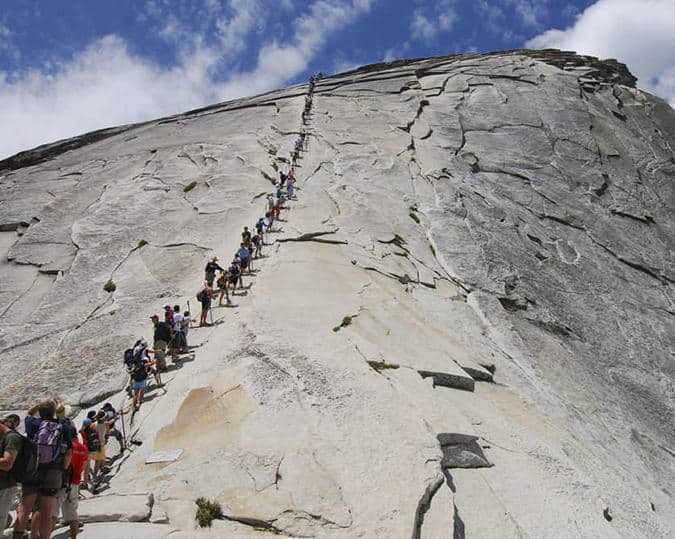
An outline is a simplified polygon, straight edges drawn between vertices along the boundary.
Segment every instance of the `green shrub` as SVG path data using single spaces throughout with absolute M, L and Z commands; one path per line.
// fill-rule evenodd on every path
M 434 244 L 429 244 L 430 248 L 431 251 L 434 256 L 435 258 L 436 256 L 436 251 L 434 246 L 432 245 Z
M 374 369 L 376 372 L 380 373 L 384 370 L 391 369 L 398 369 L 401 365 L 391 363 L 387 363 L 384 361 L 380 362 L 376 361 L 367 361 L 370 367 Z
M 183 192 L 188 192 L 197 186 L 197 181 L 193 181 L 183 187 Z
M 196 512 L 196 519 L 200 527 L 211 527 L 211 524 L 214 519 L 219 519 L 222 515 L 221 505 L 216 501 L 207 500 L 206 498 L 200 497 L 196 501 L 198 508 Z
M 261 197 L 266 195 L 268 193 L 264 192 L 260 192 L 260 193 L 254 196 L 253 199 L 254 200 L 255 200 Z
M 418 216 L 412 211 L 409 214 L 410 218 L 414 220 L 417 224 L 420 224 L 420 220 Z
M 115 291 L 116 290 L 116 286 L 114 282 L 112 280 L 108 280 L 104 285 L 103 288 L 106 292 L 111 293 Z
M 272 167 L 277 173 L 279 169 L 278 166 L 278 165 L 275 160 L 273 163 L 272 161 Z
M 137 249 L 140 249 L 149 243 L 145 240 L 143 239 L 139 241 L 137 245 Z
M 352 322 L 353 318 L 353 316 L 345 316 L 341 322 L 340 325 L 333 327 L 333 332 L 337 332 L 342 328 L 349 326 Z

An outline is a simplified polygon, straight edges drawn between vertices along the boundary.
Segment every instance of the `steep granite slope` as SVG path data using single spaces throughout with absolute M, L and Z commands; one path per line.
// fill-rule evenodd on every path
M 172 373 L 166 395 L 157 395 L 137 416 L 133 434 L 146 442 L 126 459 L 111 482 L 109 505 L 133 493 L 152 493 L 152 515 L 166 513 L 169 523 L 128 524 L 130 533 L 194 537 L 194 498 L 203 495 L 220 499 L 228 521 L 218 522 L 212 536 L 253 537 L 266 534 L 327 537 L 667 537 L 674 532 L 672 486 L 675 482 L 675 353 L 673 245 L 675 236 L 675 113 L 666 103 L 634 88 L 635 80 L 621 64 L 555 51 L 514 51 L 378 64 L 320 80 L 315 91 L 310 140 L 299 169 L 300 190 L 251 282 L 234 309 L 216 310 L 217 326 L 194 331 L 196 357 Z M 299 86 L 135 126 L 121 127 L 27 152 L 0 164 L 0 237 L 7 256 L 0 264 L 0 374 L 0 408 L 17 409 L 51 393 L 83 407 L 122 388 L 121 351 L 138 336 L 149 334 L 147 316 L 163 305 L 193 299 L 208 254 L 231 255 L 243 224 L 252 225 L 298 133 L 306 86 Z M 169 465 L 143 465 L 152 449 L 184 448 L 183 457 Z M 108 524 L 92 524 L 86 535 L 116 537 Z M 117 286 L 111 294 L 102 289 L 109 279 Z

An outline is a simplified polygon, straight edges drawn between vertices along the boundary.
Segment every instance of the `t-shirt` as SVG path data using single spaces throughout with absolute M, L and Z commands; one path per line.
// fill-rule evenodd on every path
M 181 331 L 181 322 L 183 318 L 183 315 L 179 312 L 174 312 L 173 318 L 174 330 L 174 331 L 178 332 Z
M 245 247 L 241 247 L 238 251 L 237 253 L 241 260 L 246 260 L 251 257 L 249 251 Z
M 17 433 L 13 431 L 0 433 L 0 456 L 3 457 L 6 450 L 13 450 L 18 454 L 23 444 L 21 436 Z M 0 490 L 14 486 L 17 482 L 9 475 L 8 471 L 0 470 Z
M 71 458 L 72 476 L 70 472 L 66 474 L 66 481 L 70 481 L 74 485 L 79 485 L 81 481 L 82 473 L 85 464 L 88 458 L 88 451 L 86 446 L 75 439 L 72 441 L 72 460 Z
M 182 331 L 187 337 L 189 330 L 191 321 L 191 317 L 189 316 L 183 316 L 182 325 Z

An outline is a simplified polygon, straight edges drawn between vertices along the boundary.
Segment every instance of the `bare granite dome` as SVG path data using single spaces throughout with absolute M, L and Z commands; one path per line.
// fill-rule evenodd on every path
M 132 435 L 143 441 L 116 470 L 105 501 L 95 498 L 82 503 L 91 516 L 82 537 L 237 537 L 420 538 L 672 538 L 675 476 L 675 110 L 641 89 L 623 64 L 567 52 L 522 50 L 383 63 L 320 79 L 314 93 L 309 142 L 298 167 L 299 192 L 249 282 L 253 284 L 231 309 L 214 309 L 215 326 L 191 331 L 196 356 L 170 373 L 165 396 L 160 393 L 137 414 Z M 238 244 L 242 226 L 254 224 L 298 134 L 307 86 L 301 85 L 145 123 L 108 129 L 30 150 L 0 163 L 0 378 L 0 410 L 18 410 L 53 395 L 83 409 L 104 399 L 123 401 L 122 353 L 138 337 L 151 338 L 149 316 L 166 304 L 196 305 L 205 261 L 215 253 L 227 262 Z M 195 530 L 193 501 L 200 496 L 218 499 L 228 520 L 216 521 L 210 532 Z M 170 465 L 143 464 L 153 450 L 183 448 L 182 456 Z M 130 517 L 133 495 L 145 509 Z

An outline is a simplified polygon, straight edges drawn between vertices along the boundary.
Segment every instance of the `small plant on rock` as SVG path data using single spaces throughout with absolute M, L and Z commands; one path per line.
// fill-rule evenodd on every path
M 349 326 L 352 322 L 353 316 L 345 316 L 341 322 L 340 325 L 336 326 L 333 328 L 333 332 L 337 332 L 342 328 Z
M 222 512 L 221 505 L 216 501 L 212 501 L 200 496 L 196 501 L 197 506 L 196 519 L 200 527 L 211 527 L 212 520 L 221 518 Z
M 380 373 L 384 370 L 391 369 L 398 369 L 401 365 L 390 363 L 384 361 L 380 362 L 376 361 L 367 361 L 370 367 L 373 368 L 376 372 Z
M 272 165 L 272 167 L 277 173 L 279 169 L 278 166 L 278 165 L 275 160 L 274 162 L 273 160 Z
M 183 187 L 183 192 L 188 192 L 197 186 L 197 181 L 193 181 Z
M 420 224 L 420 220 L 416 213 L 413 211 L 412 210 L 409 214 L 410 218 L 414 220 L 417 224 Z
M 108 280 L 104 285 L 103 288 L 106 292 L 111 293 L 115 291 L 116 290 L 116 286 L 114 282 L 112 280 Z
M 149 243 L 145 240 L 143 239 L 139 241 L 137 245 L 137 249 L 140 249 Z

